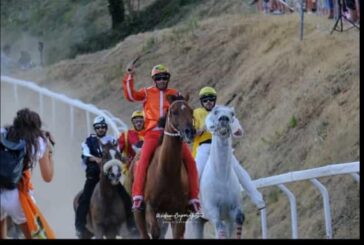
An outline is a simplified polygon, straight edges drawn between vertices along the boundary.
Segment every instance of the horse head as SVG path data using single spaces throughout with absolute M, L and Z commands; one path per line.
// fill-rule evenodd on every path
M 206 118 L 206 121 L 205 121 L 207 129 L 212 133 L 217 135 L 221 137 L 222 138 L 227 138 L 231 136 L 232 131 L 232 127 L 231 127 L 235 119 L 234 120 L 235 113 L 233 108 L 231 107 L 224 106 L 220 105 L 216 105 L 210 112 Z
M 102 167 L 104 175 L 105 175 L 112 185 L 117 185 L 119 182 L 121 176 L 122 164 L 122 158 L 121 154 L 117 149 L 117 143 L 113 142 L 107 142 L 106 144 L 102 144 L 103 154 L 102 161 L 103 165 Z
M 193 109 L 188 105 L 187 101 L 189 97 L 187 94 L 186 98 L 180 95 L 169 95 L 167 98 L 170 104 L 170 106 L 166 117 L 165 130 L 165 134 L 172 136 L 179 136 L 181 140 L 182 140 L 188 143 L 191 143 L 195 135 L 195 130 L 193 124 Z

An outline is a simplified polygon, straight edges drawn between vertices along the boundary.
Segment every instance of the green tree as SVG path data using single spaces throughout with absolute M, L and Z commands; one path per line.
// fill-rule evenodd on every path
M 108 6 L 109 12 L 111 16 L 112 20 L 112 30 L 117 30 L 120 25 L 124 22 L 125 16 L 125 12 L 124 1 L 122 0 L 108 0 Z

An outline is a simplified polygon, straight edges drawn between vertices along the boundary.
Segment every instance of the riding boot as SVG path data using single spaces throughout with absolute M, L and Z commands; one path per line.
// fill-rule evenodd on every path
M 77 230 L 81 232 L 85 230 L 86 221 L 86 217 L 89 210 L 90 200 L 94 189 L 98 181 L 99 180 L 91 179 L 87 179 L 85 183 L 84 189 L 79 199 L 77 211 L 76 209 L 76 219 L 75 223 L 76 229 Z
M 84 232 L 86 228 L 85 229 L 86 221 L 86 217 L 89 210 L 90 202 L 92 195 L 94 189 L 99 180 L 99 175 L 100 171 L 98 166 L 95 162 L 95 164 L 88 163 L 86 170 L 86 177 L 87 177 L 82 194 L 80 196 L 78 203 L 78 207 L 76 211 L 76 218 L 75 222 L 76 230 L 79 232 Z

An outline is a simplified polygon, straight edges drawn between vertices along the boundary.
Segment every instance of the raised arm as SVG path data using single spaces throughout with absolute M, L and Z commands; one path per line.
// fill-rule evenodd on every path
M 45 141 L 47 142 L 41 143 L 45 145 L 45 150 L 43 156 L 39 159 L 39 163 L 41 175 L 43 179 L 45 182 L 49 182 L 53 179 L 54 173 L 54 165 L 53 154 L 54 148 L 51 143 L 49 139 L 48 139 Z
M 124 96 L 127 100 L 132 102 L 137 101 L 143 101 L 146 97 L 146 93 L 145 88 L 143 88 L 138 91 L 135 90 L 134 85 L 134 77 L 133 73 L 129 73 L 129 71 L 125 76 L 122 82 Z

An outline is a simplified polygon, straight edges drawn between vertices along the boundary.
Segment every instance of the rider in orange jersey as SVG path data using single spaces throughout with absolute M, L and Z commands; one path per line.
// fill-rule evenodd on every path
M 143 146 L 142 146 L 140 158 L 136 165 L 135 178 L 132 189 L 133 203 L 133 210 L 143 210 L 143 201 L 145 180 L 148 167 L 150 163 L 151 157 L 158 145 L 158 141 L 163 129 L 158 127 L 157 123 L 161 117 L 165 116 L 170 104 L 167 99 L 168 95 L 177 95 L 177 90 L 168 88 L 168 83 L 171 76 L 167 68 L 163 65 L 160 64 L 153 67 L 151 74 L 151 76 L 155 84 L 155 86 L 140 88 L 138 91 L 134 89 L 134 78 L 135 69 L 134 65 L 129 65 L 127 74 L 126 74 L 122 82 L 124 95 L 126 99 L 132 102 L 139 101 L 143 101 L 143 107 L 145 123 L 145 133 Z M 198 212 L 200 208 L 200 203 L 198 197 L 199 192 L 198 177 L 195 161 L 187 144 L 183 143 L 182 153 L 183 155 L 183 160 L 186 166 L 189 182 L 189 194 L 190 198 L 189 203 L 191 208 L 194 212 Z
M 128 169 L 130 165 L 136 154 L 142 146 L 143 142 L 144 134 L 144 115 L 142 111 L 134 111 L 132 114 L 131 119 L 131 123 L 132 121 L 133 128 L 126 131 L 121 134 L 118 141 L 119 143 L 119 149 L 122 154 L 127 160 L 126 166 L 126 170 Z

